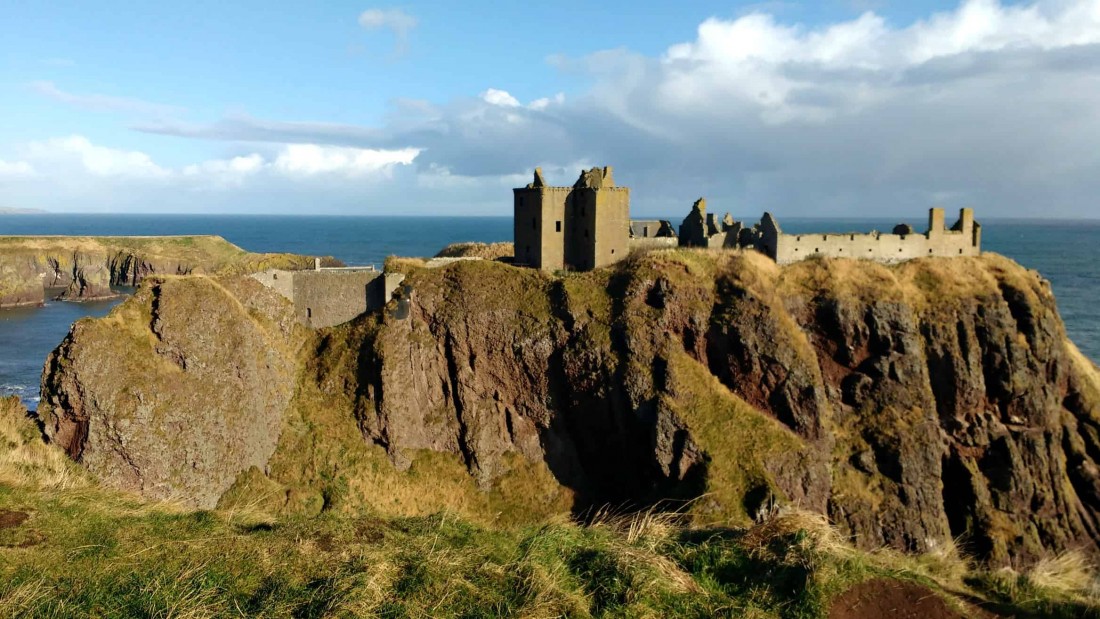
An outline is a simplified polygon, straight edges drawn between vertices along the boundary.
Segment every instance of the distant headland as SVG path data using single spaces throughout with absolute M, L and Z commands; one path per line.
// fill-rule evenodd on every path
M 49 212 L 41 209 L 27 208 L 5 207 L 0 207 L 0 215 L 9 215 L 32 214 L 45 214 Z

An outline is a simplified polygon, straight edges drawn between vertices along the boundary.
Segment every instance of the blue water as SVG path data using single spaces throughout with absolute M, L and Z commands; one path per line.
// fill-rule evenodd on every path
M 430 256 L 449 243 L 464 241 L 496 242 L 512 240 L 511 217 L 335 217 L 152 215 L 48 215 L 0 215 L 0 236 L 11 234 L 95 235 L 152 235 L 217 234 L 250 251 L 331 255 L 351 265 L 381 264 L 387 255 Z M 1004 254 L 1050 279 L 1069 335 L 1089 358 L 1100 361 L 1100 221 L 1053 221 L 983 220 L 983 249 Z M 73 321 L 83 316 L 103 316 L 118 301 L 84 304 L 50 302 L 40 309 L 0 310 L 0 395 L 17 394 L 32 408 L 36 406 L 39 381 L 46 355 L 63 339 Z M 784 231 L 797 233 L 890 230 L 896 220 L 782 219 Z M 917 230 L 925 229 L 923 216 L 909 219 Z M 683 215 L 668 218 L 678 223 Z

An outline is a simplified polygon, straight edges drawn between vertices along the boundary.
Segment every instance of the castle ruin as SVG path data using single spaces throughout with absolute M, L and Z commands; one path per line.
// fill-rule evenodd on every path
M 753 249 L 766 254 L 780 264 L 787 264 L 815 256 L 896 262 L 923 257 L 978 256 L 981 252 L 981 225 L 975 221 L 972 208 L 961 208 L 958 221 L 950 228 L 946 228 L 944 209 L 930 208 L 927 232 L 919 233 L 905 223 L 895 226 L 891 233 L 786 234 L 771 213 L 764 213 L 759 223 L 750 227 L 733 219 L 728 213 L 720 220 L 712 213 L 706 213 L 706 201 L 700 197 L 675 233 L 670 222 L 663 220 L 629 220 L 630 189 L 614 185 L 611 166 L 583 171 L 573 187 L 552 187 L 545 184 L 540 168 L 535 169 L 533 182 L 522 188 L 514 188 L 514 263 L 547 270 L 586 270 L 606 266 L 624 258 L 633 250 L 681 246 L 714 249 Z
M 629 188 L 615 186 L 611 167 L 596 168 L 582 172 L 572 187 L 555 187 L 546 185 L 539 168 L 535 168 L 534 181 L 523 188 L 514 189 L 514 225 L 515 263 L 547 270 L 587 270 L 608 265 L 624 258 L 629 253 Z
M 961 208 L 956 224 L 946 229 L 944 208 L 931 208 L 929 212 L 928 230 L 918 234 L 907 224 L 898 224 L 891 233 L 872 232 L 865 234 L 784 234 L 776 220 L 770 213 L 765 213 L 759 225 L 759 237 L 755 242 L 756 248 L 773 258 L 779 264 L 788 264 L 814 256 L 867 259 L 890 263 L 924 257 L 978 256 L 981 252 L 981 225 L 974 220 L 973 209 Z

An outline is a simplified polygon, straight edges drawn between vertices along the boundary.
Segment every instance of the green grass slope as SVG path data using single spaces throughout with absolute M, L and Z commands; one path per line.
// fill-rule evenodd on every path
M 668 518 L 645 513 L 629 518 L 602 517 L 585 527 L 560 518 L 521 526 L 488 527 L 471 524 L 446 512 L 416 517 L 381 517 L 373 513 L 276 518 L 255 507 L 194 511 L 103 489 L 40 438 L 16 399 L 0 400 L 0 615 L 27 617 L 355 617 L 828 617 L 851 586 L 907 583 L 922 595 L 913 608 L 934 608 L 960 618 L 982 612 L 1021 617 L 1099 617 L 1093 576 L 1078 556 L 1068 555 L 1040 564 L 1027 573 L 974 571 L 949 550 L 920 557 L 854 551 L 818 516 L 793 511 L 748 528 L 687 529 Z

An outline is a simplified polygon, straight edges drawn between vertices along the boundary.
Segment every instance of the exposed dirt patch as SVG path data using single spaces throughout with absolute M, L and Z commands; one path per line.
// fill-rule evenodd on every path
M 332 552 L 338 550 L 339 547 L 334 536 L 328 533 L 324 533 L 314 537 L 313 540 L 317 547 L 319 549 L 325 552 Z
M 918 584 L 884 579 L 874 579 L 852 587 L 839 596 L 833 601 L 829 613 L 829 619 L 879 619 L 885 617 L 900 619 L 965 619 L 964 615 L 950 608 L 945 601 L 928 588 Z M 989 616 L 983 614 L 974 616 Z
M 0 510 L 0 530 L 6 529 L 10 529 L 18 527 L 29 518 L 28 514 L 22 511 Z
M 364 543 L 373 544 L 379 544 L 384 538 L 384 530 L 385 524 L 382 520 L 375 518 L 364 518 L 357 522 L 355 526 L 356 538 Z

